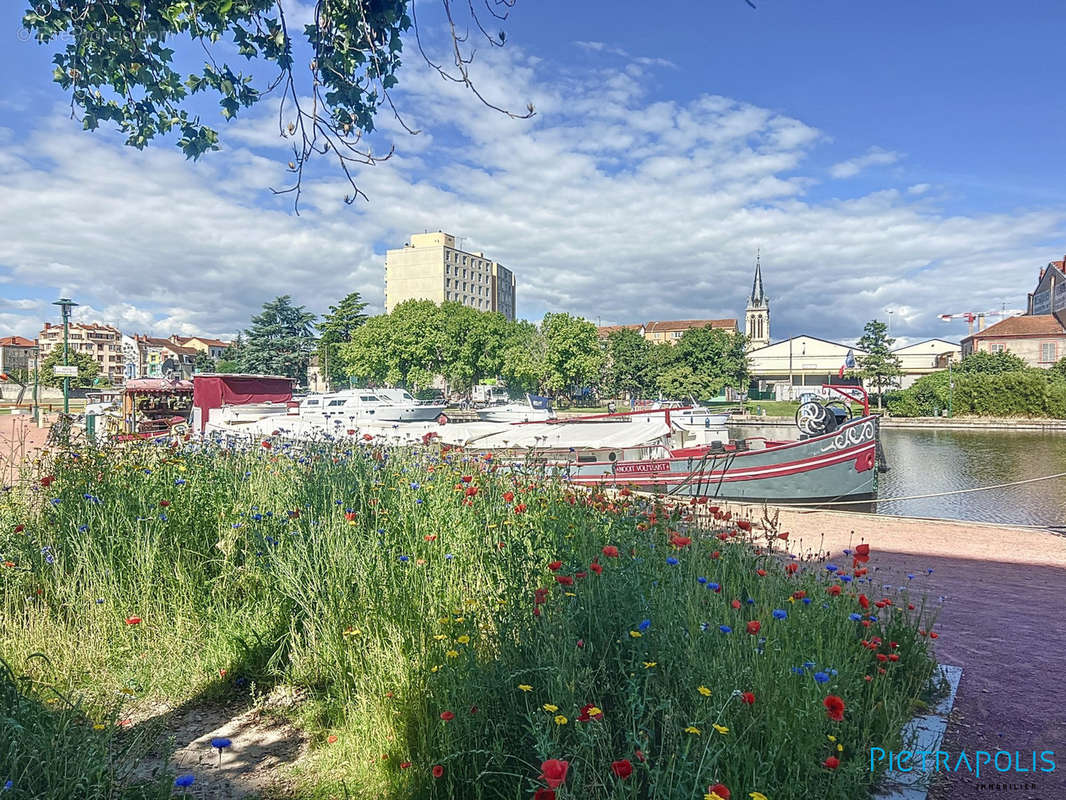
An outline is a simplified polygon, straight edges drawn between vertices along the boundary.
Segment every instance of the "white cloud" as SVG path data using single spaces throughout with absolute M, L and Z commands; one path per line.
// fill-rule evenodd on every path
M 4 150 L 13 161 L 0 196 L 0 273 L 9 278 L 4 294 L 33 297 L 61 291 L 88 305 L 99 320 L 159 334 L 203 332 L 224 337 L 245 326 L 264 301 L 284 292 L 317 313 L 355 289 L 381 310 L 384 251 L 424 229 L 449 231 L 517 271 L 519 315 L 534 319 L 557 309 L 611 321 L 742 316 L 756 247 L 761 247 L 766 288 L 772 299 L 774 337 L 805 333 L 838 340 L 854 339 L 866 321 L 890 307 L 907 307 L 893 321 L 893 334 L 903 337 L 957 336 L 935 314 L 972 308 L 1016 307 L 1035 281 L 1038 269 L 1066 240 L 1066 207 L 1037 207 L 1008 214 L 952 214 L 938 208 L 927 195 L 891 186 L 852 199 L 815 202 L 805 194 L 818 173 L 807 161 L 815 147 L 828 147 L 828 134 L 790 116 L 727 97 L 707 95 L 682 103 L 652 92 L 642 63 L 568 73 L 509 48 L 479 55 L 478 89 L 493 102 L 519 109 L 535 101 L 538 116 L 518 122 L 483 107 L 463 89 L 412 63 L 396 98 L 409 123 L 427 132 L 411 138 L 383 118 L 381 139 L 398 144 L 394 159 L 355 175 L 371 202 L 345 206 L 340 199 L 351 189 L 324 159 L 305 187 L 300 218 L 291 214 L 291 197 L 273 197 L 267 187 L 284 185 L 286 153 L 273 148 L 276 118 L 268 107 L 222 130 L 225 149 L 190 163 L 164 143 L 141 152 L 121 147 L 110 134 L 84 134 L 57 112 L 21 140 L 7 140 Z M 7 308 L 1 320 L 22 335 L 34 335 L 52 308 Z M 892 163 L 898 155 L 874 149 L 849 163 Z
M 868 167 L 893 164 L 901 158 L 900 154 L 874 146 L 870 148 L 866 154 L 834 164 L 830 169 L 831 176 L 835 178 L 846 178 L 853 177 Z

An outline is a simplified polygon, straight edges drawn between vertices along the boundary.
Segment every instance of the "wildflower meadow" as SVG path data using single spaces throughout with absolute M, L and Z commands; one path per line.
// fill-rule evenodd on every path
M 149 721 L 128 718 L 130 703 L 205 704 L 261 697 L 275 687 L 299 688 L 301 701 L 286 712 L 311 745 L 266 797 L 497 798 L 545 800 L 573 798 L 826 798 L 862 798 L 874 781 L 868 748 L 899 746 L 900 731 L 928 691 L 935 610 L 924 602 L 920 575 L 891 580 L 876 570 L 876 554 L 861 545 L 836 564 L 790 550 L 787 534 L 704 503 L 579 490 L 533 466 L 503 468 L 493 458 L 440 447 L 388 448 L 369 440 L 294 442 L 271 438 L 239 444 L 183 442 L 47 452 L 0 501 L 0 797 L 169 797 L 193 792 L 203 775 L 171 772 L 146 778 L 135 767 L 150 745 Z M 214 741 L 220 761 L 236 750 Z

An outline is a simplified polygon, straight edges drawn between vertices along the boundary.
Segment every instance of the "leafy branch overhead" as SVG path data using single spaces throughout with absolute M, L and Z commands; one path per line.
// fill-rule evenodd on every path
M 505 32 L 488 29 L 505 21 L 517 0 L 482 0 L 483 10 L 471 0 L 457 5 L 453 0 L 440 0 L 451 39 L 451 64 L 433 60 L 425 51 L 417 25 L 416 0 L 316 0 L 311 23 L 302 26 L 309 56 L 305 68 L 298 66 L 294 49 L 303 52 L 285 14 L 297 5 L 295 0 L 40 0 L 27 9 L 22 22 L 40 44 L 67 42 L 54 58 L 54 80 L 70 94 L 71 113 L 88 131 L 110 121 L 126 136 L 126 144 L 142 150 L 160 134 L 178 133 L 178 145 L 189 159 L 220 148 L 218 131 L 189 110 L 190 97 L 200 93 L 217 94 L 221 115 L 228 121 L 275 91 L 280 98 L 279 135 L 292 141 L 291 185 L 273 192 L 294 193 L 297 210 L 305 166 L 315 155 L 332 156 L 353 189 L 346 202 L 363 195 L 352 174 L 353 165 L 370 165 L 388 158 L 394 150 L 376 154 L 363 138 L 375 130 L 375 116 L 384 106 L 410 134 L 418 133 L 404 123 L 390 93 L 398 84 L 404 33 L 413 29 L 422 59 L 445 79 L 467 86 L 482 103 L 514 118 L 528 118 L 535 112 L 531 103 L 522 114 L 493 105 L 476 88 L 469 71 L 475 55 L 470 30 L 493 46 L 504 46 Z M 259 88 L 254 75 L 217 59 L 215 50 L 235 49 L 250 65 L 265 64 L 277 73 Z M 200 70 L 183 75 L 175 65 L 175 41 L 192 45 L 191 56 L 204 59 Z

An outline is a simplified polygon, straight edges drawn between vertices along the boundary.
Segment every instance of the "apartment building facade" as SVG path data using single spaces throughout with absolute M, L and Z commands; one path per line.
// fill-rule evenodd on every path
M 721 330 L 732 334 L 738 332 L 738 323 L 736 319 L 729 318 L 725 319 L 703 319 L 650 321 L 645 323 L 605 326 L 598 327 L 598 336 L 602 339 L 619 330 L 633 330 L 649 342 L 676 344 L 687 330 L 709 327 L 713 329 Z
M 403 248 L 387 250 L 385 268 L 385 309 L 388 314 L 402 302 L 413 299 L 426 299 L 438 303 L 453 301 L 481 311 L 499 312 L 512 322 L 516 317 L 516 280 L 513 272 L 498 262 L 486 257 L 483 252 L 467 252 L 456 246 L 455 236 L 439 231 L 435 233 L 413 234 Z
M 35 352 L 38 344 L 33 340 L 18 336 L 7 336 L 0 339 L 0 373 L 11 373 L 28 372 L 31 367 Z
M 216 339 L 198 336 L 180 336 L 173 334 L 169 337 L 169 341 L 177 345 L 205 353 L 212 359 L 218 359 L 223 358 L 227 348 L 229 348 L 231 343 Z
M 112 383 L 122 383 L 124 376 L 124 358 L 121 332 L 112 326 L 94 323 L 70 322 L 68 330 L 68 345 L 70 352 L 80 352 L 90 355 L 100 366 L 100 375 Z M 63 324 L 46 323 L 38 336 L 40 355 L 42 361 L 55 349 L 63 350 Z

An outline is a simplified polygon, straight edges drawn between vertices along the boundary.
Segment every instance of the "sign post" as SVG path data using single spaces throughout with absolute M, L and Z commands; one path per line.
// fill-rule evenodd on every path
M 68 331 L 71 308 L 79 305 L 68 298 L 62 298 L 52 304 L 61 306 L 64 336 L 63 343 L 63 366 L 67 367 L 69 363 L 68 358 Z M 70 377 L 77 377 L 76 366 L 74 373 L 60 373 L 57 366 L 55 374 L 58 376 L 62 375 L 64 379 L 63 383 L 64 413 L 65 415 L 69 414 L 69 391 Z

